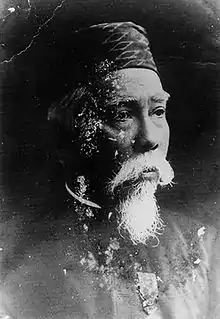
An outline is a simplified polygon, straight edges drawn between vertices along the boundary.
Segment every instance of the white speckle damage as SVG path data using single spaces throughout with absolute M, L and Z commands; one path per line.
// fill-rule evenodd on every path
M 119 250 L 120 246 L 118 240 L 115 238 L 111 239 L 110 242 L 109 247 L 114 250 Z
M 89 207 L 87 207 L 86 210 L 85 215 L 86 213 L 86 216 L 90 218 L 94 217 L 94 214 L 91 208 Z
M 11 13 L 15 12 L 15 8 L 14 7 L 10 7 L 9 9 L 8 7 L 8 11 Z
M 196 274 L 195 270 L 194 272 L 193 270 L 192 277 L 192 281 L 195 282 L 196 280 L 196 276 L 197 278 Z
M 142 265 L 141 267 L 140 263 L 136 262 L 134 264 L 134 270 L 137 271 L 142 271 Z
M 104 284 L 102 283 L 100 283 L 99 286 L 100 288 L 104 288 Z
M 93 254 L 91 253 L 93 252 L 88 251 L 88 256 L 87 258 L 83 257 L 80 261 L 81 265 L 86 267 L 87 270 L 91 271 L 98 270 L 98 264 Z
M 78 191 L 79 196 L 84 196 L 85 193 L 87 189 L 86 181 L 84 176 L 82 175 L 83 176 L 79 176 L 77 177 L 77 181 L 79 184 L 79 193 Z
M 113 255 L 115 250 L 117 251 L 120 247 L 120 246 L 116 238 L 110 240 L 110 243 L 105 252 L 106 257 L 107 255 L 106 261 L 106 265 L 109 265 L 113 258 Z
M 101 120 L 98 117 L 95 111 L 90 107 L 86 104 L 83 108 L 83 110 L 78 115 L 75 121 L 74 125 L 76 129 L 80 129 L 79 139 L 81 146 L 81 152 L 88 158 L 92 156 L 93 154 L 98 152 L 98 148 L 97 133 L 100 129 L 102 126 Z
M 120 131 L 118 137 L 119 135 L 119 138 L 123 139 L 125 136 L 125 132 L 122 130 Z
M 204 226 L 200 228 L 199 228 L 197 232 L 199 238 L 203 237 L 205 233 L 206 228 Z

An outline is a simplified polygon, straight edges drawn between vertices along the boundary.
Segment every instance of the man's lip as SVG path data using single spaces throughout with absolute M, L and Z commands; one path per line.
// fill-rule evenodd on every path
M 151 180 L 159 180 L 159 173 L 156 171 L 144 171 L 141 175 L 145 178 Z

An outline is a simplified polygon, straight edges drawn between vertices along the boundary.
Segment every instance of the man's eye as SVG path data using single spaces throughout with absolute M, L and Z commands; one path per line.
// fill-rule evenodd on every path
M 162 108 L 156 108 L 158 109 L 154 110 L 152 114 L 155 115 L 157 116 L 155 117 L 161 118 L 165 115 L 166 111 L 166 109 L 161 107 Z
M 115 120 L 119 122 L 124 122 L 128 120 L 132 119 L 132 115 L 129 111 L 125 110 L 121 110 L 123 111 L 118 112 L 115 117 Z

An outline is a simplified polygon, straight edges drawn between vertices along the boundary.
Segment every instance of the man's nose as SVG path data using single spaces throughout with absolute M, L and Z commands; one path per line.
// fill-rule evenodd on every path
M 140 153 L 144 153 L 150 151 L 156 150 L 158 148 L 159 144 L 158 130 L 154 123 L 152 121 L 148 116 L 145 116 L 140 122 L 137 136 L 134 144 L 135 152 Z

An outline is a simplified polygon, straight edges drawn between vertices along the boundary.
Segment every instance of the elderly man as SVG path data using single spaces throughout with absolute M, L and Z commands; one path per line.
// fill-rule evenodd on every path
M 21 259 L 16 262 L 14 268 L 3 264 L 1 297 L 3 318 L 33 319 L 112 318 L 124 319 L 133 318 L 185 318 L 219 318 L 218 279 L 217 272 L 219 264 L 217 249 L 217 231 L 212 227 L 182 216 L 159 209 L 155 196 L 157 189 L 172 184 L 173 170 L 166 159 L 169 141 L 169 129 L 166 118 L 166 110 L 169 94 L 164 90 L 160 80 L 159 73 L 150 50 L 146 32 L 142 27 L 130 22 L 100 24 L 76 31 L 73 36 L 73 66 L 69 71 L 72 76 L 72 90 L 62 100 L 51 107 L 48 114 L 49 120 L 55 121 L 60 132 L 64 134 L 59 147 L 62 155 L 60 159 L 64 166 L 66 173 L 65 187 L 68 195 L 70 217 L 65 221 L 59 221 L 50 237 L 27 245 Z

